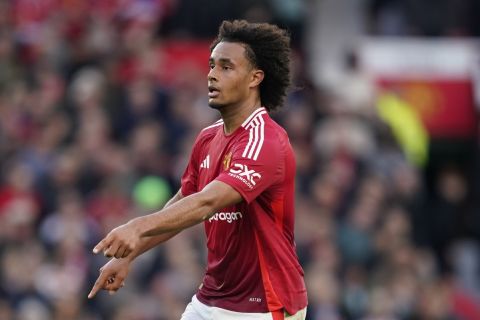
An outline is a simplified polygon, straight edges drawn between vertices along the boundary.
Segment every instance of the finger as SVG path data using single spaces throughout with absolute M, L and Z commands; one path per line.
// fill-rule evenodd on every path
M 107 266 L 109 263 L 104 264 L 100 269 L 99 267 L 99 271 L 100 273 L 103 272 L 103 271 Z M 112 258 L 109 262 L 112 260 L 113 260 Z
M 114 278 L 112 282 L 110 282 L 107 284 L 105 289 L 109 291 L 117 291 L 124 286 L 124 278 L 119 276 L 118 276 Z
M 124 247 L 119 248 L 115 254 L 115 258 L 117 258 L 117 259 L 121 258 L 125 256 L 125 252 L 129 249 L 128 248 L 127 246 L 122 246 Z
M 122 254 L 122 258 L 126 258 L 127 257 L 131 254 L 133 250 L 129 250 L 131 249 L 128 247 L 127 247 L 123 255 Z
M 107 274 L 102 272 L 97 279 L 88 296 L 89 299 L 93 298 L 98 292 L 101 288 L 106 286 L 107 276 Z
M 121 249 L 121 245 L 117 242 L 119 241 L 115 241 L 104 251 L 104 255 L 109 258 L 112 257 L 117 254 L 118 250 Z
M 110 246 L 112 241 L 109 236 L 108 234 L 104 239 L 103 239 L 94 247 L 93 252 L 95 254 L 99 253 L 99 252 L 103 251 Z

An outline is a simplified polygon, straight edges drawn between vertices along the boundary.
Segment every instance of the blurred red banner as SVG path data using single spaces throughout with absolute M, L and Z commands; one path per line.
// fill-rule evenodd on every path
M 476 131 L 476 118 L 473 99 L 473 92 L 472 81 L 469 79 L 461 79 L 457 78 L 453 79 L 444 78 L 418 79 L 402 77 L 384 77 L 378 76 L 377 83 L 380 89 L 396 92 L 400 97 L 414 107 L 423 121 L 429 133 L 433 137 L 463 138 L 473 136 Z

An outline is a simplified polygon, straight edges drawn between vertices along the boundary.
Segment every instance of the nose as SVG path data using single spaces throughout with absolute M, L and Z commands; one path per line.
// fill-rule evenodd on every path
M 209 71 L 208 75 L 207 76 L 208 81 L 216 81 L 218 80 L 216 75 L 215 74 L 215 68 L 211 68 Z

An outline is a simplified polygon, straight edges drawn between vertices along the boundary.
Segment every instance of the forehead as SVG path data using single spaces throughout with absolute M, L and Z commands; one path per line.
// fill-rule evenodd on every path
M 246 57 L 245 48 L 243 44 L 236 42 L 219 42 L 212 51 L 210 57 L 211 60 L 230 60 L 235 63 L 244 63 L 248 62 Z

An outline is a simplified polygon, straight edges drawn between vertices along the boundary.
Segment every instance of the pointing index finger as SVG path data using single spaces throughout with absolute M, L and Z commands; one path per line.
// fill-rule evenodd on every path
M 104 250 L 109 247 L 110 243 L 109 243 L 110 241 L 107 235 L 107 237 L 101 240 L 93 249 L 93 253 L 95 254 L 99 253 L 99 252 Z
M 97 293 L 100 290 L 101 284 L 96 282 L 94 286 L 92 288 L 89 294 L 88 295 L 88 299 L 92 299 Z
M 106 274 L 103 272 L 102 272 L 97 279 L 89 294 L 88 293 L 88 298 L 90 299 L 94 297 L 102 287 L 106 280 L 107 274 Z

